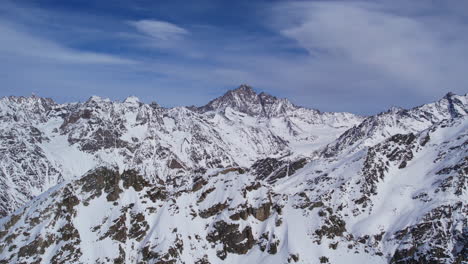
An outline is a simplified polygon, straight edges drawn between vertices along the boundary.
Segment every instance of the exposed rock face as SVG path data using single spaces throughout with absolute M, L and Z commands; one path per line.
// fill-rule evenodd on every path
M 198 108 L 198 111 L 204 112 L 211 111 L 225 111 L 228 107 L 240 112 L 253 116 L 261 116 L 268 117 L 286 114 L 288 110 L 298 108 L 286 99 L 280 99 L 265 93 L 257 94 L 251 87 L 245 84 L 234 90 L 229 91 L 221 97 L 211 101 L 205 106 Z
M 258 175 L 258 179 L 268 181 L 269 183 L 273 183 L 280 179 L 294 174 L 298 170 L 302 168 L 306 165 L 308 161 L 305 157 L 294 161 L 288 161 L 280 160 L 272 158 L 267 158 L 259 160 L 253 164 L 252 168 L 254 174 Z
M 256 174 L 259 179 L 263 180 L 265 179 L 276 171 L 282 166 L 284 165 L 285 161 L 280 160 L 273 158 L 264 158 L 266 159 L 261 159 L 255 162 L 252 166 L 253 173 Z
M 468 241 L 466 231 L 468 225 L 468 221 L 466 217 L 468 214 L 468 205 L 459 202 L 452 205 L 442 205 L 433 209 L 423 216 L 419 222 L 395 233 L 393 238 L 401 242 L 393 256 L 390 263 L 462 263 L 467 260 L 467 249 Z M 416 241 L 427 241 L 425 244 Z
M 438 102 L 408 110 L 396 109 L 366 119 L 359 125 L 351 126 L 358 117 L 316 111 L 298 107 L 266 94 L 256 94 L 251 88 L 243 86 L 201 108 L 184 108 L 164 109 L 155 104 L 147 105 L 132 97 L 120 103 L 94 97 L 82 104 L 57 105 L 53 101 L 40 98 L 4 98 L 0 101 L 0 146 L 6 155 L 0 155 L 0 208 L 6 217 L 0 219 L 0 263 L 351 263 L 466 263 L 468 198 L 468 136 L 467 97 L 449 94 Z M 314 126 L 329 127 L 331 134 L 349 128 L 345 133 L 309 152 L 293 147 L 299 144 L 315 144 L 322 135 L 313 133 Z M 332 126 L 340 123 L 345 129 Z
M 242 231 L 239 231 L 239 224 L 229 224 L 223 221 L 214 223 L 214 229 L 206 238 L 208 242 L 214 243 L 219 242 L 223 245 L 222 249 L 217 251 L 217 256 L 221 259 L 225 259 L 228 253 L 245 254 L 252 248 L 256 241 L 254 239 L 252 234 L 252 230 L 249 226 L 245 227 Z
M 106 262 L 110 260 L 115 262 L 170 263 L 180 262 L 183 253 L 191 249 L 184 249 L 184 244 L 193 239 L 190 244 L 193 251 L 194 247 L 206 248 L 221 244 L 221 249 L 216 249 L 216 255 L 221 259 L 225 259 L 229 253 L 243 255 L 253 248 L 257 241 L 250 226 L 239 230 L 239 224 L 215 221 L 213 217 L 224 212 L 241 208 L 246 204 L 251 207 L 248 203 L 237 204 L 230 199 L 224 203 L 217 204 L 193 216 L 198 219 L 208 219 L 204 222 L 213 222 L 213 227 L 205 230 L 206 241 L 197 233 L 194 238 L 178 230 L 180 226 L 175 223 L 158 224 L 158 231 L 154 230 L 157 220 L 154 216 L 163 211 L 182 221 L 186 212 L 190 212 L 196 204 L 210 205 L 209 203 L 189 198 L 198 196 L 203 190 L 193 191 L 189 184 L 186 191 L 178 192 L 163 196 L 159 195 L 163 186 L 157 188 L 157 183 L 151 183 L 135 171 L 130 170 L 120 173 L 113 168 L 99 167 L 75 181 L 61 185 L 36 199 L 33 203 L 36 207 L 31 210 L 25 210 L 13 215 L 3 224 L 0 236 L 0 255 L 2 261 L 13 262 L 22 262 L 29 258 L 39 262 L 49 259 L 54 263 L 71 262 L 79 263 L 88 261 L 92 254 L 95 263 Z M 225 177 L 247 177 L 242 170 L 234 169 L 232 170 L 223 170 L 211 176 L 211 184 L 215 181 L 226 181 Z M 267 203 L 251 210 L 252 216 L 261 221 L 267 221 L 272 214 L 270 210 L 271 204 Z M 173 242 L 162 248 L 158 243 L 160 236 L 173 237 Z M 252 192 L 266 187 L 251 188 L 254 178 L 249 176 L 250 180 L 238 188 L 248 189 Z M 106 252 L 95 251 L 93 252 L 85 251 L 91 244 L 99 248 L 107 244 Z M 177 200 L 184 198 L 194 202 L 179 207 Z M 119 253 L 112 257 L 106 253 L 114 251 Z M 23 247 L 10 247 L 14 244 L 21 245 L 26 242 Z M 37 237 L 33 242 L 28 243 L 30 237 Z M 166 234 L 165 228 L 169 228 L 171 235 Z M 215 192 L 217 188 L 210 186 L 211 192 Z M 109 246 L 106 241 L 115 241 Z M 151 199 L 156 195 L 161 199 Z M 243 221 L 249 225 L 250 221 Z M 208 261 L 205 257 L 200 259 Z
M 266 203 L 256 208 L 248 207 L 230 216 L 230 219 L 234 220 L 238 220 L 242 219 L 246 221 L 249 216 L 252 216 L 261 221 L 265 221 L 270 215 L 271 209 L 271 205 L 270 203 Z

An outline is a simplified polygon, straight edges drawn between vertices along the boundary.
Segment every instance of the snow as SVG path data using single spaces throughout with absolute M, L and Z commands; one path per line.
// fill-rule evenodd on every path
M 49 135 L 49 141 L 42 142 L 40 145 L 47 159 L 55 164 L 61 169 L 63 177 L 68 180 L 84 175 L 89 170 L 97 166 L 97 163 L 94 156 L 88 153 L 86 153 L 78 149 L 78 146 L 69 144 L 66 136 L 55 133 L 52 132 L 54 128 L 61 124 L 62 120 L 57 119 L 53 119 L 39 128 L 46 134 Z M 53 187 L 48 185 L 45 188 Z
M 131 96 L 127 97 L 124 101 L 124 103 L 127 105 L 134 106 L 138 106 L 138 105 L 140 102 L 139 98 L 135 96 Z
M 468 201 L 466 189 L 458 196 L 451 190 L 437 191 L 440 182 L 457 172 L 441 175 L 437 171 L 458 164 L 466 155 L 468 120 L 466 116 L 466 96 L 451 96 L 461 102 L 453 107 L 462 117 L 452 117 L 448 98 L 410 110 L 394 108 L 387 112 L 366 119 L 347 113 L 324 113 L 294 106 L 282 98 L 268 106 L 267 116 L 251 99 L 234 94 L 233 101 L 217 101 L 216 109 L 194 110 L 183 107 L 167 109 L 150 107 L 131 96 L 121 103 L 94 97 L 83 104 L 51 105 L 47 112 L 33 100 L 27 101 L 28 110 L 21 112 L 18 123 L 4 113 L 17 112 L 21 104 L 0 100 L 0 127 L 4 133 L 16 133 L 15 144 L 27 144 L 20 154 L 3 139 L 0 146 L 8 152 L 0 161 L 2 176 L 0 186 L 20 209 L 15 211 L 21 219 L 7 230 L 19 235 L 8 242 L 19 246 L 11 252 L 0 252 L 0 259 L 6 259 L 36 238 L 59 233 L 60 227 L 69 222 L 78 230 L 82 262 L 89 263 L 118 258 L 121 246 L 125 253 L 125 263 L 137 263 L 145 246 L 163 256 L 181 240 L 184 249 L 175 259 L 177 263 L 191 263 L 205 256 L 212 263 L 286 263 L 291 254 L 299 254 L 299 263 L 318 263 L 321 256 L 327 257 L 331 263 L 388 263 L 388 259 L 401 244 L 392 237 L 395 232 L 420 223 L 428 212 L 443 205 Z M 115 168 L 121 173 L 128 169 L 135 169 L 151 184 L 140 191 L 124 187 L 121 180 L 117 186 L 122 190 L 117 201 L 107 201 L 106 192 L 91 199 L 78 179 L 99 166 Z M 215 224 L 220 221 L 238 225 L 238 232 L 250 227 L 256 244 L 245 254 L 228 253 L 223 261 L 217 255 L 217 251 L 225 248 L 222 242 L 207 242 L 206 237 L 215 231 Z M 310 163 L 272 184 L 260 179 L 248 169 L 256 160 L 272 156 L 289 163 L 305 156 Z M 61 214 L 55 206 L 63 197 L 67 187 L 80 200 L 69 219 Z M 319 238 L 316 231 L 330 223 L 333 216 L 344 221 L 346 229 L 341 236 Z M 384 176 L 372 182 L 364 180 L 364 165 L 367 159 L 385 164 Z M 142 214 L 149 228 L 141 241 L 130 237 L 129 230 L 136 225 L 131 220 L 137 214 Z M 126 240 L 118 241 L 107 233 L 120 216 L 125 216 Z M 271 204 L 268 217 L 261 222 L 251 211 L 244 219 L 230 218 L 236 213 L 259 208 L 265 204 Z M 404 168 L 399 168 L 400 160 L 391 160 L 384 150 L 394 149 L 410 151 L 413 155 Z M 411 147 L 390 141 L 389 137 L 398 133 L 414 133 L 416 139 Z M 66 241 L 56 241 L 45 250 L 42 260 L 48 263 Z M 107 135 L 117 135 L 113 142 L 123 141 L 120 146 L 99 145 L 102 131 L 111 131 Z M 358 242 L 359 237 L 376 235 L 385 231 L 382 243 Z M 200 214 L 218 204 L 227 204 L 225 208 L 204 219 Z M 258 242 L 270 246 L 277 241 L 277 253 L 273 254 L 260 250 Z M 151 200 L 148 195 L 160 187 L 168 197 Z M 194 180 L 201 178 L 207 182 L 197 191 L 193 190 Z M 462 216 L 454 219 L 454 229 L 463 230 Z M 376 184 L 376 193 L 364 193 L 366 184 Z M 355 201 L 368 194 L 369 204 L 365 207 Z M 432 200 L 426 201 L 413 197 L 426 192 Z M 321 154 L 330 146 L 338 146 L 329 156 Z M 168 168 L 174 160 L 181 163 L 181 168 Z M 11 218 L 0 219 L 0 231 Z M 370 147 L 377 149 L 375 158 L 368 155 Z M 30 224 L 35 217 L 42 217 L 38 224 Z M 421 144 L 428 134 L 430 139 L 426 146 Z M 26 163 L 32 170 L 21 170 Z M 90 110 L 91 114 L 83 116 L 83 110 Z M 231 169 L 243 167 L 244 173 Z M 4 244 L 9 233 L 0 240 Z M 204 168 L 206 172 L 194 170 Z

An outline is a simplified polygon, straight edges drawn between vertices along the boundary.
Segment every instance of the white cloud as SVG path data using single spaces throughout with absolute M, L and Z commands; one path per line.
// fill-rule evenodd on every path
M 170 40 L 179 39 L 185 35 L 190 34 L 187 30 L 169 22 L 153 20 L 140 20 L 138 21 L 130 21 L 129 24 L 135 27 L 139 31 L 144 34 L 156 39 L 163 40 Z
M 462 58 L 468 56 L 468 41 L 466 28 L 445 17 L 432 17 L 428 15 L 405 15 L 393 6 L 389 7 L 362 2 L 337 1 L 329 2 L 305 2 L 282 4 L 273 15 L 282 17 L 282 23 L 278 23 L 281 34 L 296 41 L 301 46 L 308 51 L 312 58 L 317 61 L 328 62 L 335 60 L 350 64 L 354 68 L 367 68 L 378 73 L 406 84 L 405 86 L 421 92 L 436 92 L 453 86 L 462 79 L 461 69 L 466 68 L 467 64 Z M 385 84 L 384 78 L 381 85 Z
M 26 32 L 22 31 L 16 26 L 14 24 L 5 22 L 0 20 L 0 55 L 5 56 L 17 56 L 32 59 L 41 59 L 63 63 L 82 64 L 131 64 L 135 63 L 134 61 L 116 56 L 106 54 L 91 52 L 80 51 L 69 48 L 54 42 Z

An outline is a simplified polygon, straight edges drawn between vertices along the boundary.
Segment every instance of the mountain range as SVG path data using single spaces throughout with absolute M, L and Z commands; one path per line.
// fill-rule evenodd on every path
M 203 106 L 164 108 L 156 103 L 146 104 L 131 96 L 121 102 L 93 96 L 85 102 L 60 104 L 43 97 L 3 97 L 0 102 L 0 263 L 344 263 L 466 263 L 468 259 L 468 196 L 467 187 L 468 165 L 468 95 L 447 94 L 440 100 L 410 109 L 394 108 L 373 116 L 361 116 L 350 113 L 324 112 L 295 105 L 288 100 L 255 91 L 248 85 L 242 85 Z

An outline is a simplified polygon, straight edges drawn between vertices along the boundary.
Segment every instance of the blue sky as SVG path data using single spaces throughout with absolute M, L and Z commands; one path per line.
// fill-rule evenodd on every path
M 348 111 L 361 114 L 373 114 L 394 106 L 409 107 L 436 100 L 450 91 L 460 94 L 468 93 L 468 1 L 350 1 L 210 1 L 206 0 L 190 1 L 123 0 L 95 1 L 73 0 L 3 0 L 0 4 L 0 96 L 35 94 L 52 98 L 59 102 L 84 101 L 93 94 L 119 101 L 133 94 L 145 102 L 155 101 L 164 106 L 201 105 L 231 89 L 245 83 L 252 85 L 256 90 L 287 98 L 297 104 L 326 111 Z

